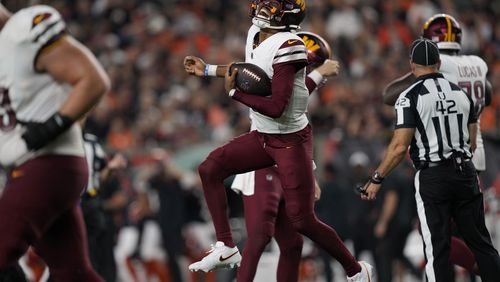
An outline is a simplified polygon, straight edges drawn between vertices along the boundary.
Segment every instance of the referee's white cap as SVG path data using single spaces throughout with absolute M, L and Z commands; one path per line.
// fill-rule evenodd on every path
M 440 60 L 438 47 L 435 42 L 428 39 L 423 38 L 419 38 L 412 43 L 410 50 L 410 58 L 411 62 L 419 65 L 428 66 L 437 64 Z

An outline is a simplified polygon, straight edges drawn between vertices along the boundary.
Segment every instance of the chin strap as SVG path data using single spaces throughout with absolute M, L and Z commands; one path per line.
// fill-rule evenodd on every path
M 252 24 L 260 28 L 260 29 L 264 29 L 283 30 L 289 30 L 293 32 L 297 32 L 297 30 L 301 29 L 301 27 L 297 25 L 281 26 L 272 26 L 269 21 L 269 20 L 261 18 L 254 17 L 252 20 Z

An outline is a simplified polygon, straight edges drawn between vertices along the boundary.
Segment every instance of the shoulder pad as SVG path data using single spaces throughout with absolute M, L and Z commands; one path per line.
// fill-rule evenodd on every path
M 66 30 L 66 26 L 59 12 L 51 7 L 43 5 L 37 5 L 39 6 L 34 6 L 23 9 L 13 15 L 4 28 L 5 32 L 9 35 L 9 37 L 16 41 L 28 44 L 33 44 L 42 46 L 50 42 L 52 38 L 58 36 Z

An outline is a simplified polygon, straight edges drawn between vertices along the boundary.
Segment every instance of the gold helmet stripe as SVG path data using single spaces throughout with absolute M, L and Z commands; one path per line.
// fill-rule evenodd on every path
M 433 17 L 431 18 L 424 23 L 423 29 L 424 31 L 428 29 L 430 24 L 435 17 Z
M 447 15 L 445 15 L 445 17 L 447 24 L 447 35 L 445 40 L 451 42 L 453 41 L 452 34 L 452 25 L 450 17 Z

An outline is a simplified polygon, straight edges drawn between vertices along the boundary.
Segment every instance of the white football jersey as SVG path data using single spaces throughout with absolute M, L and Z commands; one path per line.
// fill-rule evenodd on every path
M 49 74 L 35 70 L 35 63 L 41 51 L 65 34 L 66 27 L 61 15 L 54 9 L 48 6 L 33 6 L 19 11 L 10 18 L 0 32 L 0 142 L 2 141 L 1 135 L 21 134 L 22 130 L 17 121 L 24 122 L 32 121 L 43 122 L 56 113 L 65 101 L 71 90 L 70 86 L 57 82 Z M 79 156 L 84 156 L 81 128 L 76 122 L 71 128 L 39 151 L 35 154 L 57 154 Z
M 475 112 L 478 118 L 477 147 L 476 151 L 474 153 L 473 161 L 477 170 L 482 171 L 486 169 L 485 157 L 483 141 L 480 128 L 480 115 L 485 105 L 485 97 L 486 77 L 488 70 L 487 64 L 482 59 L 477 56 L 471 55 L 458 55 L 454 56 L 445 54 L 440 55 L 441 62 L 440 73 L 441 71 L 446 79 L 460 86 L 471 98 L 474 104 Z
M 255 171 L 245 172 L 247 173 L 238 174 L 236 175 L 231 186 L 232 190 L 239 194 L 242 194 L 246 196 L 250 196 L 254 194 L 255 192 Z M 317 167 L 313 159 L 313 170 L 316 170 Z
M 304 44 L 285 47 L 281 48 L 287 41 L 291 43 L 299 41 L 303 43 L 301 38 L 290 32 L 279 32 L 271 36 L 262 42 L 255 48 L 253 48 L 254 39 L 255 35 L 259 32 L 259 28 L 252 25 L 249 30 L 247 37 L 246 48 L 246 56 L 245 61 L 256 65 L 263 69 L 272 80 L 273 74 L 273 65 L 300 60 L 307 60 L 307 51 Z M 296 132 L 306 127 L 308 123 L 306 112 L 309 94 L 305 82 L 306 69 L 304 68 L 296 73 L 293 92 L 288 104 L 282 116 L 275 119 L 264 115 L 250 109 L 250 117 L 252 121 L 252 130 L 256 130 L 263 133 L 279 134 L 283 134 Z
M 249 196 L 254 194 L 255 188 L 255 171 L 245 173 L 236 175 L 231 187 L 235 192 L 245 195 Z M 258 65 L 253 58 L 254 56 L 254 46 L 255 38 L 260 31 L 260 28 L 252 24 L 248 31 L 247 36 L 245 50 L 245 62 L 249 63 L 253 63 Z M 256 119 L 255 114 L 266 117 L 250 109 L 251 126 L 251 130 L 258 130 L 256 123 Z M 266 69 L 266 73 L 271 77 L 273 72 L 272 69 L 272 65 L 270 65 L 270 71 Z M 273 41 L 272 43 L 276 44 L 278 48 L 282 45 L 284 41 L 279 42 Z M 306 102 L 305 106 L 307 107 L 307 99 L 309 95 L 305 87 L 306 93 Z M 263 43 L 267 41 L 273 37 L 269 37 L 271 38 L 266 39 Z M 267 123 L 264 122 L 260 125 L 264 125 Z M 297 76 L 295 84 L 297 85 Z M 294 86 L 294 95 L 296 90 Z M 259 66 L 264 69 L 260 64 Z M 291 40 L 297 40 L 295 38 Z M 278 40 L 277 38 L 272 40 Z M 302 79 L 306 79 L 303 76 Z M 265 132 L 260 130 L 258 131 Z M 313 160 L 314 167 L 315 165 Z M 307 123 L 307 117 L 306 120 Z

